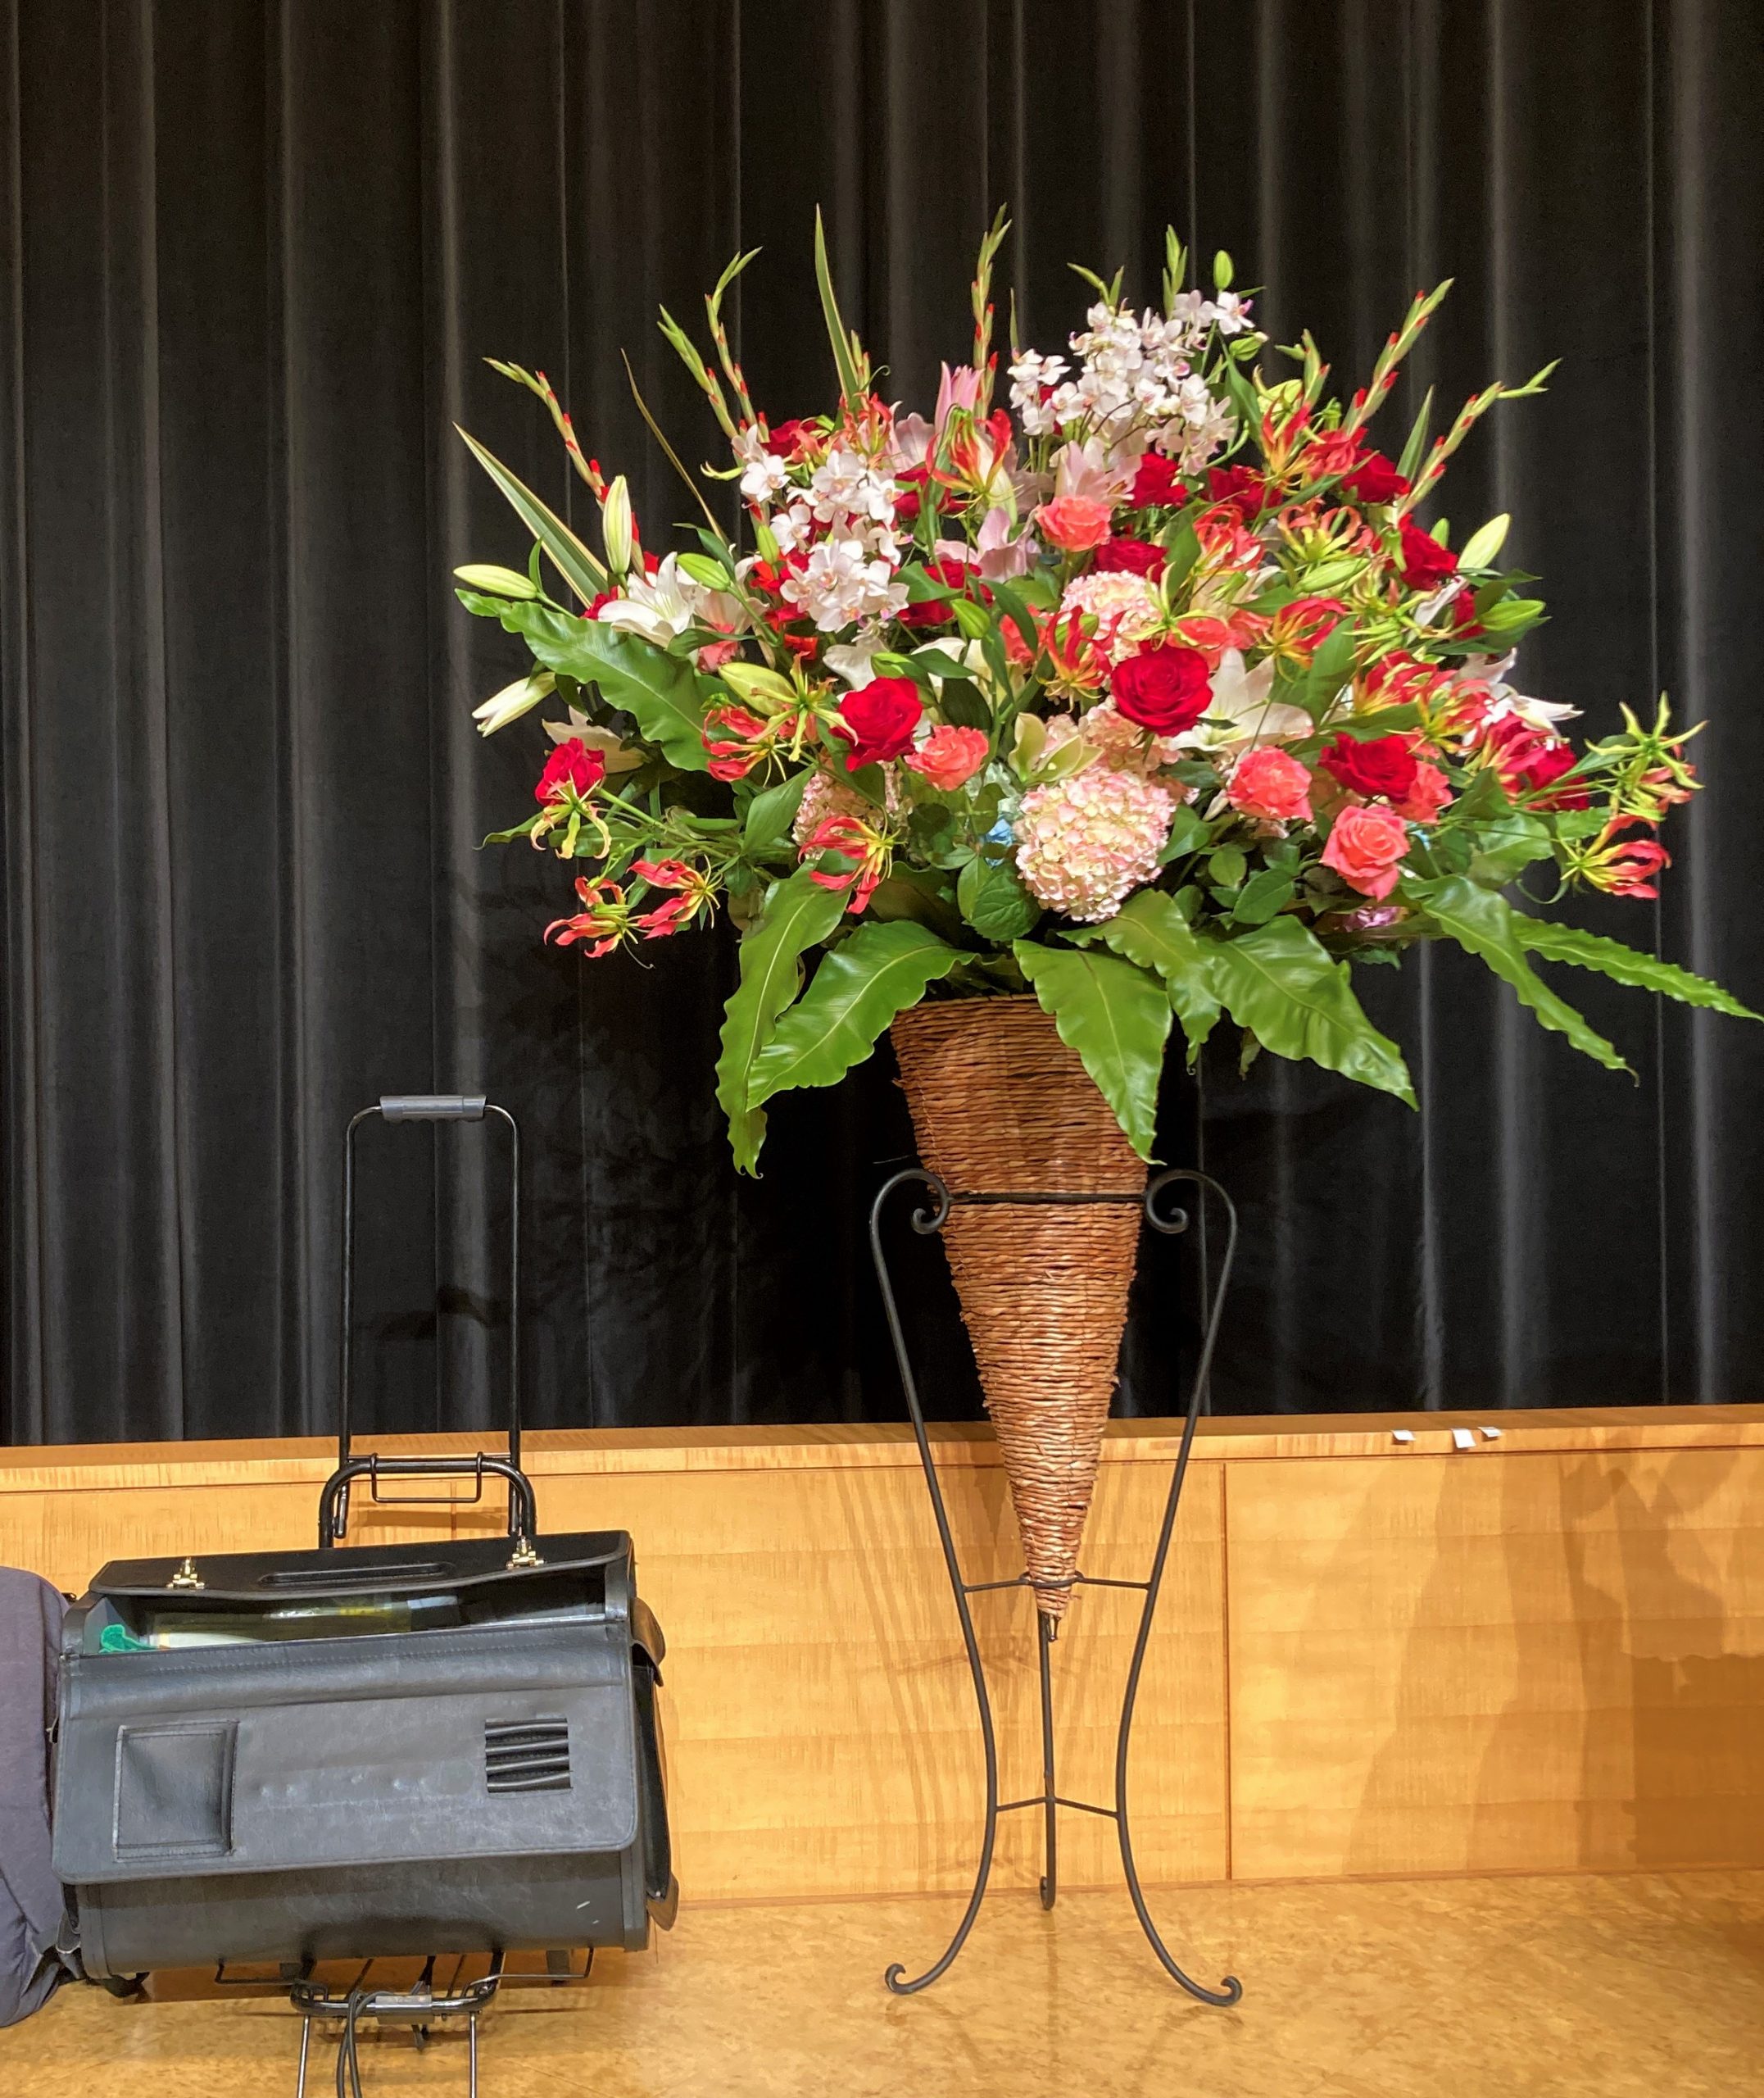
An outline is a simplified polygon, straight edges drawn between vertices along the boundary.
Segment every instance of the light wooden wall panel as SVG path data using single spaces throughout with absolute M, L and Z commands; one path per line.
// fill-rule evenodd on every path
M 1135 1824 L 1150 1881 L 1764 1863 L 1764 1409 L 1734 1408 L 1504 1415 L 1500 1440 L 1455 1451 L 1448 1415 L 1204 1424 L 1145 1681 L 1135 1763 Z M 684 1884 L 697 1899 L 964 1889 L 974 1860 L 982 1769 L 967 1671 L 914 1451 L 904 1429 L 881 1428 L 536 1435 L 528 1452 L 546 1529 L 624 1526 L 637 1538 L 642 1588 L 665 1626 L 673 1801 Z M 75 1589 L 107 1557 L 306 1546 L 330 1453 L 319 1442 L 0 1453 L 0 1562 L 30 1565 Z M 1082 1592 L 1056 1648 L 1062 1791 L 1109 1802 L 1115 1710 L 1136 1619 L 1130 1593 Z M 1168 1424 L 1119 1424 L 1106 1447 L 1085 1563 L 1094 1574 L 1144 1576 L 1174 1449 Z M 1038 1784 L 1033 1614 L 1023 1593 L 975 1598 L 983 1645 L 995 1665 L 1006 1796 Z M 995 1450 L 982 1431 L 940 1432 L 952 1519 L 971 1580 L 1014 1572 L 1014 1530 Z M 1071 1814 L 1061 1823 L 1069 1883 L 1116 1884 L 1111 1825 Z M 1033 1881 L 1035 1816 L 1007 1821 L 999 1859 L 1003 1884 Z M 410 1511 L 369 1511 L 356 1496 L 357 1540 L 430 1534 Z M 493 1502 L 437 1513 L 458 1534 L 492 1533 L 500 1517 Z
M 1233 1465 L 1227 1473 L 1235 1873 L 1241 1878 L 1764 1863 L 1764 1455 L 1755 1447 L 1535 1454 L 1485 1446 L 1460 1455 Z
M 718 1446 L 535 1437 L 532 1459 L 545 1530 L 627 1528 L 637 1542 L 641 1589 L 663 1623 L 673 1814 L 682 1885 L 700 1899 L 965 1889 L 976 1860 L 982 1794 L 982 1762 L 968 1667 L 917 1458 L 897 1436 L 737 1439 Z M 69 1464 L 32 1491 L 18 1471 L 0 1489 L 0 1561 L 30 1565 L 75 1589 L 107 1557 L 310 1546 L 323 1456 L 296 1444 L 254 1467 L 247 1445 L 225 1458 L 142 1464 L 139 1485 L 86 1483 L 114 1472 Z M 1141 1695 L 1135 1807 L 1142 1869 L 1154 1881 L 1224 1878 L 1227 1836 L 1221 1497 L 1217 1472 L 1194 1478 Z M 1061 1789 L 1107 1805 L 1112 1797 L 1113 1720 L 1136 1624 L 1131 1595 L 1100 1589 L 1082 1596 L 1054 1650 Z M 975 1597 L 974 1612 L 994 1677 L 1006 1796 L 1040 1785 L 1033 1605 L 1022 1592 Z M 1120 1444 L 1103 1468 L 1086 1564 L 1095 1574 L 1142 1578 L 1168 1479 L 1168 1444 Z M 989 1444 L 952 1445 L 949 1509 L 968 1578 L 1003 1578 L 1018 1570 L 1007 1493 Z M 1069 1814 L 1063 1818 L 1062 1876 L 1073 1886 L 1113 1882 L 1113 1825 Z M 1032 1884 L 1039 1870 L 1032 1814 L 1007 1819 L 995 1867 L 999 1884 Z M 456 1534 L 496 1534 L 500 1503 L 454 1511 Z M 374 1541 L 415 1532 L 382 1511 Z

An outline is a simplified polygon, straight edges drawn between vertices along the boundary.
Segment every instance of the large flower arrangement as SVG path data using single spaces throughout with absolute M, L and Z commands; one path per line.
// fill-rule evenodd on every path
M 1462 540 L 1419 520 L 1453 452 L 1496 402 L 1536 393 L 1548 375 L 1478 393 L 1435 437 L 1425 402 L 1395 459 L 1373 444 L 1371 426 L 1447 287 L 1417 297 L 1361 391 L 1339 401 L 1313 342 L 1272 352 L 1221 256 L 1209 293 L 1187 287 L 1182 247 L 1169 235 L 1161 310 L 1136 312 L 1104 282 L 1063 356 L 1010 346 L 1008 408 L 998 404 L 991 280 L 1002 220 L 983 242 L 974 283 L 972 362 L 947 368 L 929 420 L 879 398 L 864 351 L 840 318 L 818 227 L 816 263 L 840 392 L 829 414 L 773 423 L 755 406 L 721 316 L 741 257 L 705 301 L 710 356 L 664 311 L 661 325 L 703 390 L 732 456 L 705 478 L 738 484 L 744 525 L 732 538 L 688 475 L 705 519 L 693 546 L 660 556 L 643 546 L 625 485 L 585 456 L 542 374 L 497 366 L 542 397 L 599 509 L 599 554 L 469 438 L 535 538 L 528 569 L 460 569 L 464 605 L 524 638 L 536 668 L 477 710 L 485 734 L 551 701 L 536 811 L 508 832 L 578 865 L 577 909 L 547 933 L 597 957 L 702 924 L 725 901 L 743 935 L 716 1075 L 739 1165 L 754 1168 L 769 1099 L 791 1088 L 834 1083 L 919 999 L 1035 992 L 1145 1156 L 1172 1019 L 1194 1054 L 1227 1015 L 1244 1048 L 1312 1060 L 1413 1103 L 1402 1053 L 1370 1024 L 1350 985 L 1351 965 L 1396 963 L 1417 941 L 1449 938 L 1487 964 L 1546 1026 L 1613 1069 L 1624 1060 L 1533 967 L 1567 962 L 1701 1006 L 1744 1013 L 1720 988 L 1636 950 L 1542 916 L 1538 883 L 1649 898 L 1668 860 L 1657 827 L 1697 784 L 1665 706 L 1577 750 L 1560 726 L 1574 711 L 1518 688 L 1513 649 L 1544 611 L 1525 577 L 1499 569 L 1504 516 Z

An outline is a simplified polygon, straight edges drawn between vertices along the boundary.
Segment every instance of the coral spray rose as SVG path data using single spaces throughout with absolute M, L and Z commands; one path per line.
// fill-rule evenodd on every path
M 1100 545 L 1109 534 L 1110 506 L 1083 496 L 1059 497 L 1039 506 L 1033 515 L 1044 539 L 1067 553 L 1090 551 Z
M 1111 691 L 1119 712 L 1127 719 L 1160 735 L 1176 734 L 1192 727 L 1206 711 L 1211 702 L 1210 677 L 1206 657 L 1199 649 L 1167 643 L 1127 657 L 1115 668 Z
M 847 771 L 855 771 L 867 765 L 898 758 L 912 747 L 914 733 L 923 714 L 923 704 L 916 684 L 905 678 L 875 678 L 866 686 L 846 696 L 838 710 L 854 741 L 846 761 Z
M 1227 802 L 1240 813 L 1269 821 L 1294 821 L 1308 818 L 1312 812 L 1308 796 L 1312 775 L 1304 765 L 1286 752 L 1271 746 L 1253 747 L 1236 763 L 1226 790 Z
M 1418 762 L 1414 783 L 1396 805 L 1398 812 L 1409 821 L 1428 824 L 1436 822 L 1443 808 L 1453 798 L 1449 780 L 1442 768 L 1428 762 Z
M 1403 820 L 1388 807 L 1350 804 L 1338 814 L 1322 855 L 1322 864 L 1334 870 L 1350 888 L 1381 901 L 1395 888 L 1400 863 L 1408 850 L 1408 836 Z
M 986 733 L 973 729 L 945 724 L 936 727 L 923 743 L 906 756 L 906 767 L 939 790 L 950 792 L 964 784 L 986 762 L 991 745 Z

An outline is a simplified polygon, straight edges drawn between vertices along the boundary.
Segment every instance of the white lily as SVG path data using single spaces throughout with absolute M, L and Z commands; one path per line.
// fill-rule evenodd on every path
M 620 630 L 632 632 L 663 648 L 686 629 L 699 622 L 701 602 L 705 594 L 679 570 L 675 554 L 666 555 L 652 575 L 632 574 L 624 584 L 624 594 L 603 606 L 596 615 L 598 620 Z
M 1464 661 L 1460 674 L 1463 680 L 1486 685 L 1491 697 L 1490 719 L 1511 715 L 1540 731 L 1554 731 L 1561 721 L 1580 717 L 1581 711 L 1566 703 L 1549 702 L 1520 693 L 1503 679 L 1516 661 L 1516 650 L 1499 659 L 1485 656 L 1470 656 Z
M 1235 648 L 1224 651 L 1211 682 L 1212 697 L 1206 715 L 1192 728 L 1163 741 L 1178 747 L 1205 751 L 1220 751 L 1292 739 L 1311 734 L 1314 724 L 1303 709 L 1272 701 L 1270 697 L 1277 665 L 1271 656 L 1253 671 L 1246 670 L 1241 652 Z
M 567 722 L 546 721 L 542 724 L 547 736 L 557 745 L 577 739 L 587 747 L 602 752 L 608 775 L 634 770 L 644 762 L 644 755 L 625 746 L 614 733 L 592 723 L 582 711 L 571 706 Z
M 873 658 L 885 645 L 878 631 L 861 629 L 852 643 L 827 647 L 822 656 L 828 667 L 846 681 L 853 691 L 862 689 L 875 678 Z

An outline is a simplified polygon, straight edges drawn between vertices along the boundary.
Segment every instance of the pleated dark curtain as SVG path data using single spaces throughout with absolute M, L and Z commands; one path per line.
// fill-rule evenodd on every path
M 1764 296 L 1764 16 L 1753 0 L 822 0 L 813 7 L 727 0 L 0 0 L 0 693 L 3 693 L 5 1437 L 16 1442 L 315 1431 L 334 1404 L 338 1141 L 347 1112 L 383 1091 L 484 1088 L 522 1116 L 529 1139 L 528 1415 L 563 1424 L 855 1418 L 898 1411 L 863 1243 L 868 1193 L 911 1143 L 887 1060 L 777 1111 L 764 1181 L 736 1183 L 711 1093 L 712 1041 L 732 960 L 720 933 L 590 966 L 538 944 L 563 888 L 556 862 L 477 844 L 530 793 L 537 738 L 519 729 L 480 745 L 468 713 L 519 659 L 451 603 L 451 564 L 520 556 L 519 531 L 451 434 L 462 422 L 563 507 L 575 493 L 542 413 L 479 361 L 493 354 L 546 369 L 600 457 L 628 471 L 651 538 L 685 503 L 631 405 L 619 351 L 687 456 L 707 456 L 714 432 L 651 324 L 658 302 L 683 315 L 737 247 L 764 246 L 737 303 L 741 350 L 774 418 L 823 404 L 830 380 L 809 262 L 814 204 L 825 207 L 846 303 L 904 399 L 923 404 L 965 336 L 964 284 L 978 232 L 1002 202 L 1024 338 L 1056 348 L 1084 302 L 1068 261 L 1115 266 L 1149 294 L 1163 223 L 1232 253 L 1278 338 L 1310 325 L 1343 375 L 1364 369 L 1417 284 L 1457 279 L 1414 375 L 1449 401 L 1561 356 L 1553 390 L 1495 418 L 1449 484 L 1454 524 L 1511 509 L 1516 559 L 1543 574 L 1555 617 L 1526 652 L 1525 687 L 1576 702 L 1596 732 L 1664 687 L 1697 719 L 1712 791 L 1678 823 L 1664 901 L 1598 909 L 1591 921 L 1764 998 L 1757 580 L 1764 524 L 1764 430 L 1753 397 Z M 1755 1398 L 1764 1213 L 1761 1038 L 1588 982 L 1575 987 L 1639 1073 L 1635 1085 L 1579 1061 L 1454 955 L 1367 974 L 1374 1016 L 1412 1048 L 1422 1112 L 1278 1063 L 1168 1082 L 1168 1157 L 1204 1160 L 1244 1207 L 1242 1284 L 1214 1398 L 1237 1411 Z M 370 1130 L 364 1147 L 361 1392 L 383 1425 L 476 1424 L 497 1395 L 501 1157 L 486 1130 Z M 1192 1333 L 1199 1264 L 1161 1245 L 1148 1255 L 1125 1400 L 1163 1411 Z M 975 1394 L 932 1247 L 907 1260 L 935 1403 L 965 1410 Z

